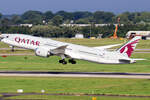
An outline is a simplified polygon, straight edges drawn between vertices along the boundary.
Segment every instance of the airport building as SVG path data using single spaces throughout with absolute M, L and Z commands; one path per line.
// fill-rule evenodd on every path
M 126 37 L 129 38 L 134 35 L 142 36 L 140 37 L 144 40 L 150 39 L 150 31 L 129 31 L 128 33 L 127 31 Z
M 84 37 L 84 35 L 79 33 L 78 32 L 75 36 L 75 38 L 79 39 L 83 39 Z

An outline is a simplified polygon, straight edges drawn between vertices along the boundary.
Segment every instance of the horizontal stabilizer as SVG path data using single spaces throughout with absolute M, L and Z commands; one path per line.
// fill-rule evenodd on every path
M 148 60 L 146 59 L 139 58 L 135 59 L 132 59 L 136 61 L 141 60 Z
M 101 49 L 99 50 L 107 49 L 121 45 L 123 44 L 113 44 L 115 45 L 110 45 L 102 46 L 94 47 L 92 48 Z

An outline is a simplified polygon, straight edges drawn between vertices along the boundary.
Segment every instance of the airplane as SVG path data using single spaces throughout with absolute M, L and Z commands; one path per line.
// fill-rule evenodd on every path
M 145 59 L 136 59 L 130 58 L 130 57 L 139 41 L 141 38 L 141 36 L 136 36 L 123 45 L 118 49 L 113 51 L 108 50 L 108 48 L 109 48 L 120 45 L 120 44 L 109 45 L 107 46 L 91 47 L 85 46 L 69 43 L 62 42 L 54 40 L 47 38 L 38 37 L 29 35 L 19 34 L 1 34 L 0 37 L 1 42 L 3 42 L 13 47 L 17 47 L 34 50 L 36 56 L 44 57 L 48 57 L 56 55 L 56 56 L 60 56 L 61 58 L 59 61 L 59 63 L 65 64 L 69 63 L 74 64 L 76 64 L 76 59 L 88 61 L 97 63 L 106 64 L 126 64 L 135 63 L 136 61 L 137 60 L 143 60 Z M 68 62 L 65 59 L 65 58 L 69 58 Z

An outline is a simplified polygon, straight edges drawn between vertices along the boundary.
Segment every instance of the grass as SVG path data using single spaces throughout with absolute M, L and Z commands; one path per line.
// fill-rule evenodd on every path
M 10 71 L 14 70 L 15 71 L 63 71 L 80 72 L 127 72 L 146 73 L 150 73 L 150 55 L 148 54 L 135 54 L 131 57 L 138 58 L 144 58 L 148 60 L 142 61 L 137 61 L 137 63 L 131 64 L 116 64 L 118 65 L 102 64 L 92 63 L 87 61 L 77 60 L 77 64 L 73 65 L 68 63 L 67 65 L 63 65 L 59 63 L 58 64 L 58 60 L 61 58 L 59 57 L 53 56 L 48 58 L 44 58 L 35 56 L 15 56 L 1 57 L 0 60 L 0 69 L 1 71 L 5 70 Z
M 150 83 L 149 85 L 150 80 L 148 79 L 120 79 L 102 78 L 61 78 L 55 77 L 51 78 L 47 77 L 42 78 L 38 77 L 0 77 L 1 82 L 0 83 L 1 88 L 0 89 L 0 93 L 16 93 L 17 89 L 23 89 L 24 91 L 24 93 L 40 93 L 40 91 L 44 89 L 45 91 L 45 93 L 65 93 L 65 94 L 69 93 L 76 94 L 80 94 L 81 93 L 81 98 L 92 98 L 90 97 L 86 97 L 82 95 L 82 94 L 112 94 L 116 95 L 117 94 L 122 95 L 126 95 L 145 96 L 150 96 L 150 91 L 149 93 L 150 87 Z M 63 99 L 64 98 L 77 98 L 79 97 L 73 96 L 62 96 Z M 56 97 L 57 99 L 57 96 L 51 96 L 50 97 Z M 116 97 L 111 97 L 114 98 L 118 98 Z M 60 96 L 58 96 L 58 97 L 62 97 Z M 48 96 L 44 96 L 47 97 L 48 97 Z M 105 97 L 108 98 L 110 97 Z M 73 100 L 75 99 L 70 99 Z
M 0 42 L 0 48 L 9 48 L 9 45 L 6 44 L 2 42 Z
M 95 40 L 89 39 L 73 39 L 61 38 L 57 38 L 59 39 L 54 39 L 59 41 L 66 42 L 76 44 L 89 46 L 93 47 L 91 46 L 99 46 L 113 44 L 113 43 L 116 44 L 122 42 L 124 42 L 124 40 L 120 40 L 118 39 L 114 40 L 106 38 L 104 39 L 93 39 Z

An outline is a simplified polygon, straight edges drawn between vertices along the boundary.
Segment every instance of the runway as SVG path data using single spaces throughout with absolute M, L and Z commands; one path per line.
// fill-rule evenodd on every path
M 0 76 L 12 76 L 27 77 L 81 77 L 85 78 L 83 77 L 87 78 L 86 77 L 92 78 L 96 77 L 94 78 L 123 78 L 138 79 L 150 79 L 150 73 L 123 73 L 107 72 L 40 72 L 24 71 L 0 71 Z
M 106 97 L 123 97 L 138 98 L 150 98 L 150 96 L 142 95 L 126 95 L 112 94 L 92 94 L 94 93 L 91 94 L 87 93 L 89 94 L 85 93 L 87 94 L 81 93 L 0 93 L 0 95 L 4 96 L 2 97 L 7 97 L 20 96 L 35 95 L 40 96 L 38 95 L 45 96 L 94 96 L 99 97 L 97 96 L 103 97 L 101 96 Z M 48 100 L 46 99 L 37 99 L 40 100 Z M 22 99 L 25 100 L 29 100 L 29 99 Z M 19 100 L 23 100 L 21 99 L 16 99 Z M 34 100 L 35 99 L 31 99 L 30 100 Z M 37 100 L 36 98 L 35 100 Z
M 7 53 L 5 54 L 0 54 L 0 56 L 34 56 L 36 54 L 32 53 L 18 53 L 12 54 L 14 53 L 10 54 L 12 53 Z

